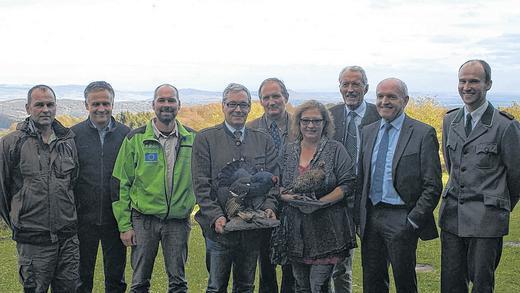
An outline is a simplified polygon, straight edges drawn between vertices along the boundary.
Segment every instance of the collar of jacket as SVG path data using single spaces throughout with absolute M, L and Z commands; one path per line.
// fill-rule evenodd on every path
M 115 130 L 118 126 L 118 125 L 114 117 L 112 115 L 111 117 L 111 121 L 108 128 L 109 128 L 107 132 L 111 132 L 115 131 Z M 89 127 L 89 128 L 97 130 L 97 128 L 95 127 L 93 122 L 91 120 L 89 116 L 87 119 L 87 124 Z
M 480 120 L 480 123 L 487 127 L 491 127 L 492 125 L 493 114 L 495 109 L 491 103 L 489 102 L 487 107 Z M 453 123 L 458 123 L 464 120 L 464 109 L 462 106 L 458 111 L 457 115 L 453 121 Z
M 75 136 L 73 132 L 68 128 L 62 125 L 59 121 L 55 119 L 52 123 L 51 126 L 55 134 L 58 139 L 72 138 Z M 17 126 L 16 129 L 26 133 L 27 135 L 32 136 L 37 136 L 38 134 L 37 130 L 35 129 L 34 124 L 30 122 L 30 117 L 27 117 L 24 121 L 20 122 Z
M 155 134 L 153 130 L 152 119 L 151 119 L 147 122 L 146 127 L 146 129 L 144 133 L 143 141 L 151 141 L 158 142 L 158 140 L 155 136 Z M 181 142 L 185 141 L 187 136 L 191 135 L 191 133 L 176 119 L 175 121 L 179 136 L 179 142 Z

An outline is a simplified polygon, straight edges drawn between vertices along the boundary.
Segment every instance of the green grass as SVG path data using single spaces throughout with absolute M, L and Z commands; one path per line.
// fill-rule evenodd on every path
M 205 250 L 203 237 L 199 226 L 195 223 L 192 230 L 189 247 L 189 257 L 186 270 L 190 292 L 204 292 L 207 282 L 207 274 L 204 259 Z M 15 243 L 9 238 L 9 234 L 5 229 L 0 229 L 0 279 L 0 292 L 21 292 L 22 289 L 18 281 L 18 274 Z M 418 273 L 418 284 L 421 292 L 439 292 L 440 284 L 440 242 L 438 238 L 434 240 L 425 242 L 419 241 L 417 262 L 431 264 L 435 271 L 426 273 Z M 496 282 L 496 292 L 520 292 L 520 247 L 512 247 L 505 245 L 503 251 L 501 262 L 497 271 Z M 152 281 L 151 292 L 165 292 L 167 280 L 161 253 L 158 254 Z M 509 235 L 505 237 L 504 242 L 511 241 L 520 242 L 520 214 L 516 211 L 512 216 Z M 360 250 L 356 248 L 356 253 L 354 257 L 354 292 L 362 292 L 361 268 L 360 263 Z M 99 255 L 96 269 L 94 292 L 103 292 L 103 283 L 101 255 Z M 131 281 L 131 274 L 130 261 L 128 260 L 126 272 L 127 283 Z

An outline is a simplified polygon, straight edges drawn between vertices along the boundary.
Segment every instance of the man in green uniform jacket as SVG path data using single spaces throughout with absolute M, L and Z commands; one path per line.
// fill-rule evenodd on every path
M 131 291 L 145 291 L 149 289 L 151 276 L 159 242 L 162 246 L 167 273 L 169 277 L 169 292 L 187 292 L 187 285 L 184 268 L 187 257 L 187 244 L 191 228 L 190 217 L 195 201 L 191 183 L 191 159 L 192 145 L 195 134 L 192 130 L 182 125 L 176 118 L 180 105 L 177 89 L 171 85 L 165 84 L 155 89 L 153 106 L 156 116 L 144 126 L 131 131 L 125 139 L 120 149 L 114 168 L 113 176 L 116 184 L 115 189 L 120 193 L 113 205 L 113 210 L 123 243 L 127 246 L 132 246 L 132 262 L 133 273 Z

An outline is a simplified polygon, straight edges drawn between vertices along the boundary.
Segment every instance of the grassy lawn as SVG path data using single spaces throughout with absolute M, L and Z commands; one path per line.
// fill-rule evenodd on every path
M 204 241 L 199 226 L 195 223 L 192 230 L 189 247 L 189 257 L 187 265 L 187 274 L 190 292 L 204 292 L 207 281 L 207 274 L 204 259 Z M 440 243 L 439 239 L 426 242 L 419 242 L 417 263 L 433 265 L 433 272 L 418 272 L 418 284 L 421 292 L 439 292 L 440 284 Z M 5 230 L 0 232 L 0 257 L 1 261 L 0 274 L 0 292 L 21 292 L 22 289 L 18 281 L 18 274 L 15 243 L 9 239 L 10 235 Z M 496 292 L 520 292 L 520 247 L 512 247 L 505 244 L 500 265 L 497 271 L 496 284 Z M 151 292 L 164 292 L 167 282 L 162 259 L 162 254 L 159 254 L 154 271 Z M 520 214 L 516 212 L 512 216 L 510 236 L 505 237 L 504 242 L 520 242 Z M 359 249 L 357 249 L 354 261 L 354 292 L 362 292 L 361 271 Z M 96 269 L 94 292 L 103 292 L 102 264 L 99 260 Z M 126 272 L 127 281 L 131 281 L 131 269 L 128 261 Z

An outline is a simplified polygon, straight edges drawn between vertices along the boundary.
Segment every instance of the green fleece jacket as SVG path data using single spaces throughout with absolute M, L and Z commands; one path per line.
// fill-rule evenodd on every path
M 173 194 L 168 194 L 166 181 L 167 175 L 167 164 L 163 148 L 154 134 L 152 123 L 150 120 L 146 125 L 130 132 L 124 140 L 119 152 L 113 169 L 114 191 L 119 193 L 117 200 L 112 204 L 113 212 L 118 224 L 119 232 L 125 232 L 132 229 L 131 216 L 131 210 L 134 209 L 143 214 L 154 215 L 163 219 L 182 219 L 188 217 L 193 209 L 195 201 L 191 180 L 191 160 L 192 146 L 195 135 L 193 130 L 183 126 L 180 122 L 176 120 L 179 136 L 176 148 L 176 157 L 173 176 Z

